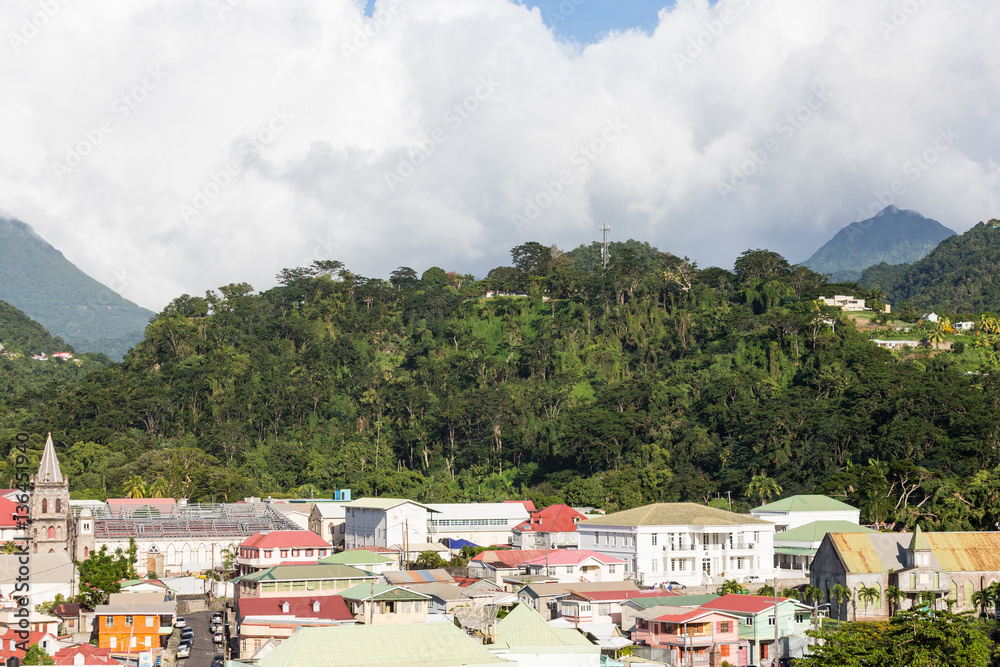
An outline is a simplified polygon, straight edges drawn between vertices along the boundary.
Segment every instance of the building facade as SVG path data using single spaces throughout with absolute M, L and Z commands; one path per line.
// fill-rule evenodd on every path
M 452 504 L 431 504 L 427 506 L 436 512 L 427 518 L 428 533 L 427 542 L 439 542 L 446 537 L 455 540 L 465 540 L 479 546 L 508 545 L 512 543 L 513 537 L 512 530 L 529 517 L 528 512 L 522 503 L 454 503 Z
M 353 501 L 345 505 L 345 549 L 353 549 L 370 546 L 387 547 L 396 544 L 428 542 L 428 514 L 438 512 L 426 505 L 403 499 L 379 498 L 365 498 Z

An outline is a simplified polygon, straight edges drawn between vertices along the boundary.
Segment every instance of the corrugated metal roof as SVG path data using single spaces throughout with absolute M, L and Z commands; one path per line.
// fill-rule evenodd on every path
M 943 532 L 939 533 L 924 533 L 922 537 L 932 550 L 930 567 L 949 572 L 989 572 L 1000 571 L 1000 532 Z M 892 568 L 899 570 L 906 567 L 905 554 L 914 537 L 909 533 L 882 533 L 858 534 L 830 533 L 829 537 L 847 571 L 851 573 L 880 573 Z
M 775 534 L 774 541 L 775 545 L 785 542 L 819 542 L 828 533 L 871 533 L 876 531 L 864 526 L 842 521 L 816 521 Z
M 868 573 L 883 572 L 896 565 L 887 567 L 879 557 L 873 545 L 869 534 L 859 533 L 830 533 L 828 537 L 836 550 L 847 572 L 852 573 Z
M 454 583 L 454 579 L 445 569 L 427 569 L 425 570 L 415 570 L 386 572 L 382 574 L 390 584 L 424 583 L 434 582 L 445 583 Z
M 1000 571 L 1000 532 L 958 532 L 956 533 L 925 533 L 924 538 L 929 542 L 932 553 L 937 560 L 942 570 L 953 572 L 983 572 Z
M 858 510 L 845 503 L 823 495 L 796 495 L 754 508 L 751 512 L 788 511 L 831 511 Z
M 497 622 L 495 634 L 495 646 L 508 648 L 515 652 L 523 652 L 527 649 L 534 653 L 551 652 L 538 650 L 544 648 L 559 648 L 558 653 L 600 653 L 600 647 L 591 643 L 581 634 L 573 630 L 566 631 L 550 627 L 538 612 L 523 604 L 518 604 L 506 617 Z
M 658 503 L 597 517 L 591 518 L 578 524 L 578 529 L 598 525 L 631 526 L 718 526 L 759 525 L 773 526 L 773 523 L 752 517 L 693 503 Z

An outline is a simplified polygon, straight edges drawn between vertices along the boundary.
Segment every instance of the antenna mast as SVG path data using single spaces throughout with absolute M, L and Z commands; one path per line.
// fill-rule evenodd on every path
M 604 224 L 598 229 L 603 232 L 603 241 L 601 251 L 602 271 L 606 271 L 608 267 L 609 257 L 609 232 L 612 228 L 608 224 Z

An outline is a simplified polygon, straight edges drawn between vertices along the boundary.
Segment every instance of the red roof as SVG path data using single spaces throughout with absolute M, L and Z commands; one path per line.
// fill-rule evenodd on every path
M 723 611 L 701 608 L 697 608 L 682 614 L 664 614 L 654 619 L 671 623 L 682 623 L 691 621 L 695 619 L 713 614 L 719 614 L 729 617 L 733 616 Z
M 543 555 L 526 562 L 529 565 L 547 565 L 551 566 L 556 565 L 577 565 L 587 560 L 592 558 L 603 564 L 620 564 L 625 562 L 625 561 L 591 550 L 577 550 L 561 549 L 554 552 L 550 552 L 546 558 L 543 550 Z
M 0 496 L 0 528 L 17 528 L 17 503 L 4 497 Z M 20 515 L 23 520 L 27 520 L 28 516 L 26 512 Z
M 517 567 L 539 557 L 544 557 L 546 550 L 542 549 L 534 549 L 530 550 L 508 550 L 486 551 L 482 552 L 470 560 L 480 562 L 496 567 Z M 550 556 L 561 551 L 554 549 L 549 550 Z
M 106 501 L 109 511 L 116 516 L 129 516 L 141 508 L 148 507 L 157 511 L 161 515 L 172 515 L 176 513 L 177 509 L 177 504 L 175 498 L 113 498 Z
M 290 619 L 317 619 L 343 621 L 350 621 L 354 619 L 341 596 L 337 595 L 329 596 L 274 598 L 240 598 L 239 603 L 240 622 L 244 624 L 246 617 L 286 617 Z M 319 602 L 319 611 L 314 611 L 314 602 Z M 284 602 L 288 604 L 288 612 L 283 611 Z
M 58 650 L 54 655 L 55 661 L 55 665 L 74 665 L 74 659 L 76 655 L 83 655 L 85 659 L 83 664 L 90 665 L 108 665 L 120 667 L 121 663 L 111 658 L 110 656 L 112 648 L 98 648 L 90 644 L 82 644 Z
M 515 504 L 522 504 L 529 513 L 529 514 L 537 511 L 534 504 L 532 500 L 505 500 L 504 503 Z
M 702 605 L 701 608 L 708 609 L 756 614 L 772 608 L 774 604 L 774 598 L 767 596 L 728 594 Z M 776 599 L 779 603 L 791 599 L 780 597 Z
M 240 544 L 240 547 L 269 548 L 323 548 L 332 549 L 331 545 L 325 541 L 319 536 L 311 531 L 305 530 L 287 531 L 261 531 L 250 537 Z
M 41 641 L 46 637 L 54 639 L 51 634 L 35 631 L 29 631 L 27 640 L 22 640 L 21 631 L 10 628 L 0 637 L 0 660 L 6 661 L 7 658 L 12 657 L 24 658 L 26 651 L 17 649 L 16 646 L 23 643 L 23 646 L 28 647 Z M 11 640 L 15 641 L 15 649 L 11 651 Z
M 516 526 L 513 530 L 521 532 L 535 531 L 540 532 L 576 532 L 576 521 L 585 520 L 585 516 L 565 504 L 555 504 L 532 514 L 529 519 Z
M 71 618 L 79 616 L 81 605 L 78 603 L 62 603 L 52 607 L 50 613 L 61 618 Z

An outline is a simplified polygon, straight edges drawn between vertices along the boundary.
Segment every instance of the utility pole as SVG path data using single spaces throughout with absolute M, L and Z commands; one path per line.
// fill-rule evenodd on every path
M 779 644 L 778 609 L 778 580 L 775 575 L 774 582 L 774 608 L 773 612 L 774 624 L 774 655 L 772 658 L 772 663 L 776 665 L 778 664 L 778 658 L 780 657 Z
M 601 252 L 602 266 L 602 271 L 607 271 L 609 260 L 609 231 L 611 231 L 612 227 L 606 224 L 604 224 L 598 229 L 603 232 L 603 239 Z

